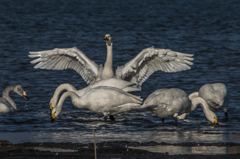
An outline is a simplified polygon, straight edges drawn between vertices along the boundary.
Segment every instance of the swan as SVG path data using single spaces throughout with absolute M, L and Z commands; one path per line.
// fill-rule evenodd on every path
M 76 92 L 70 91 L 63 93 L 55 107 L 53 107 L 51 114 L 52 120 L 53 120 L 60 114 L 64 102 L 67 97 L 70 97 L 73 105 L 80 109 L 83 108 L 88 109 L 95 113 L 100 113 L 104 115 L 104 119 L 107 120 L 107 115 L 108 117 L 109 115 L 111 120 L 115 120 L 113 116 L 112 115 L 113 115 L 126 112 L 140 108 L 142 103 L 142 99 L 140 97 L 133 95 L 115 87 L 100 86 L 88 90 L 86 93 L 81 96 L 78 96 Z M 112 119 L 111 116 L 113 117 Z
M 214 83 L 212 84 L 206 84 L 202 86 L 199 90 L 199 92 L 194 92 L 189 95 L 189 97 L 191 100 L 197 97 L 201 97 L 206 101 L 208 105 L 210 110 L 214 112 L 216 112 L 222 110 L 225 112 L 225 116 L 227 120 L 228 118 L 227 107 L 229 103 L 229 101 L 227 93 L 227 87 L 222 83 Z M 184 114 L 182 118 L 185 118 L 186 114 L 185 116 Z M 194 110 L 196 107 L 193 109 Z
M 33 67 L 35 68 L 57 70 L 69 69 L 67 68 L 73 69 L 80 74 L 87 84 L 91 84 L 98 81 L 114 77 L 120 79 L 128 81 L 135 83 L 140 87 L 145 80 L 154 72 L 160 70 L 166 72 L 176 72 L 191 69 L 190 65 L 194 64 L 190 61 L 193 61 L 192 54 L 188 54 L 176 52 L 168 49 L 162 49 L 150 47 L 143 50 L 134 58 L 124 65 L 117 68 L 114 75 L 113 68 L 113 54 L 112 49 L 113 45 L 112 40 L 110 34 L 106 34 L 104 39 L 106 43 L 107 49 L 107 54 L 106 61 L 104 67 L 102 65 L 98 65 L 93 61 L 88 58 L 84 53 L 75 47 L 71 48 L 56 48 L 52 50 L 43 51 L 39 51 L 29 52 L 29 57 L 35 59 L 30 62 L 33 64 L 37 64 Z
M 178 116 L 184 114 L 184 113 L 188 113 L 195 109 L 197 105 L 201 105 L 206 118 L 215 125 L 218 125 L 216 114 L 209 109 L 208 105 L 204 99 L 200 97 L 192 98 L 194 99 L 190 100 L 187 94 L 182 90 L 177 88 L 172 88 L 168 89 L 164 88 L 166 89 L 159 89 L 155 91 L 147 97 L 143 104 L 144 105 L 140 108 L 146 108 L 150 109 L 153 113 L 161 118 L 162 122 L 162 126 L 164 126 L 164 122 L 165 118 L 170 117 L 174 117 L 176 127 L 178 118 L 179 120 Z
M 17 108 L 17 107 L 14 101 L 10 98 L 9 93 L 12 91 L 18 94 L 24 98 L 24 99 L 29 100 L 29 98 L 28 98 L 26 93 L 24 89 L 21 85 L 15 85 L 13 86 L 9 86 L 5 88 L 3 92 L 2 97 L 0 97 L 0 113 L 7 113 L 11 112 L 18 109 Z
M 94 84 L 91 84 L 85 88 L 78 90 L 73 86 L 71 84 L 67 83 L 62 84 L 57 87 L 50 101 L 50 109 L 51 109 L 56 106 L 57 102 L 58 102 L 59 96 L 61 92 L 66 90 L 67 91 L 71 91 L 75 92 L 78 96 L 82 96 L 84 94 L 89 90 L 96 87 L 103 86 L 115 87 L 123 90 L 124 91 L 128 92 L 135 91 L 141 91 L 141 89 L 137 87 L 137 85 L 133 83 L 126 81 L 114 78 L 111 78 L 107 79 L 95 82 Z

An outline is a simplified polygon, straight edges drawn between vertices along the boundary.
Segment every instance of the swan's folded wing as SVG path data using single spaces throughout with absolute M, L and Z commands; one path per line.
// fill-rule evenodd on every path
M 69 69 L 67 68 L 73 69 L 80 74 L 85 81 L 89 84 L 89 83 L 93 83 L 97 78 L 100 66 L 95 63 L 95 62 L 91 60 L 82 52 L 75 47 L 71 48 L 56 48 L 52 50 L 42 51 L 32 52 L 28 52 L 30 53 L 29 57 L 32 58 L 37 58 L 33 60 L 30 62 L 37 65 L 34 66 L 34 68 L 46 69 L 57 70 Z
M 130 81 L 134 83 L 137 83 L 140 87 L 144 81 L 153 73 L 156 71 L 160 70 L 166 72 L 176 72 L 191 69 L 190 65 L 194 64 L 190 61 L 193 61 L 192 54 L 179 53 L 179 52 L 172 51 L 168 49 L 159 49 L 155 48 L 151 47 L 153 48 L 147 48 L 143 50 L 133 59 L 123 66 L 117 68 L 116 73 L 117 78 L 118 78 Z

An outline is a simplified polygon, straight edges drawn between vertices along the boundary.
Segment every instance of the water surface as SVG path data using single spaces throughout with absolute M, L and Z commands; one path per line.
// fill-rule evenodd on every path
M 88 2 L 71 0 L 46 1 L 40 0 L 32 1 L 2 0 L 0 7 L 0 24 L 1 28 L 0 37 L 0 86 L 2 90 L 9 85 L 20 84 L 24 87 L 30 99 L 28 103 L 22 98 L 14 93 L 10 94 L 18 106 L 18 111 L 13 113 L 0 115 L 0 139 L 6 139 L 14 143 L 47 141 L 56 142 L 92 142 L 92 125 L 95 125 L 97 141 L 112 140 L 124 140 L 144 142 L 150 141 L 174 143 L 189 141 L 194 142 L 234 142 L 239 143 L 240 119 L 240 99 L 239 95 L 240 87 L 240 64 L 239 60 L 240 40 L 240 11 L 240 2 L 236 0 L 224 1 L 204 0 L 200 2 L 196 0 L 189 1 L 185 0 L 181 1 L 134 1 L 129 2 L 111 1 L 92 1 Z M 150 93 L 159 88 L 178 87 L 189 93 L 197 91 L 203 84 L 221 82 L 227 86 L 230 100 L 228 109 L 229 120 L 225 122 L 223 111 L 217 112 L 220 126 L 215 127 L 206 120 L 200 107 L 190 114 L 186 120 L 179 121 L 179 127 L 174 127 L 174 120 L 170 118 L 166 120 L 165 127 L 161 127 L 161 120 L 150 112 L 140 111 L 117 115 L 115 123 L 103 122 L 103 117 L 88 110 L 74 108 L 69 99 L 65 101 L 62 111 L 54 123 L 50 122 L 49 111 L 49 101 L 56 87 L 63 83 L 72 83 L 78 90 L 87 86 L 79 74 L 72 70 L 65 70 L 61 71 L 33 69 L 34 65 L 30 64 L 31 59 L 27 56 L 29 51 L 47 50 L 55 48 L 64 48 L 77 47 L 98 64 L 104 64 L 106 56 L 106 46 L 103 38 L 106 33 L 111 34 L 113 40 L 114 64 L 114 69 L 118 66 L 123 65 L 134 57 L 143 49 L 147 47 L 165 48 L 184 53 L 194 54 L 194 64 L 191 70 L 175 73 L 156 72 L 143 83 L 141 92 L 136 93 L 145 99 Z

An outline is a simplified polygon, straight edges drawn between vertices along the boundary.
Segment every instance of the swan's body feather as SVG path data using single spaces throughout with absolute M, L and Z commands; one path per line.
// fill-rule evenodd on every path
M 94 82 L 97 80 L 99 73 L 102 69 L 102 65 L 97 65 L 94 61 L 90 60 L 83 52 L 79 50 L 75 47 L 71 48 L 68 48 L 64 49 L 56 48 L 52 50 L 34 52 L 30 52 L 30 53 L 29 57 L 34 58 L 38 58 L 36 59 L 31 61 L 31 63 L 36 64 L 33 68 L 47 69 L 58 70 L 69 69 L 67 68 L 73 69 L 80 74 L 85 81 L 89 84 Z
M 0 113 L 6 113 L 13 112 L 15 110 L 13 106 L 5 99 L 0 97 Z
M 164 126 L 164 118 L 169 117 L 174 117 L 176 123 L 177 119 L 182 119 L 182 116 L 186 116 L 187 113 L 191 112 L 191 110 L 200 104 L 202 107 L 206 118 L 211 122 L 215 124 L 218 124 L 216 114 L 211 111 L 207 103 L 203 98 L 199 97 L 193 98 L 191 101 L 188 96 L 183 90 L 176 88 L 172 88 L 168 89 L 159 89 L 150 94 L 144 102 L 142 108 L 146 108 L 150 109 L 153 113 L 163 119 L 162 121 Z
M 199 91 L 199 97 L 201 97 L 205 99 L 209 106 L 212 111 L 217 111 L 221 110 L 226 109 L 227 106 L 229 102 L 227 94 L 227 89 L 225 85 L 221 83 L 216 83 L 212 84 L 206 84 L 201 87 Z
M 183 90 L 176 88 L 171 88 L 169 89 L 159 89 L 155 91 L 146 98 L 146 100 L 145 100 L 142 108 L 144 108 L 146 107 L 150 109 L 155 114 L 161 118 L 172 117 L 177 117 L 177 116 L 187 112 L 191 109 L 191 105 L 187 95 Z
M 91 84 L 85 88 L 78 90 L 76 90 L 76 88 L 70 84 L 69 83 L 65 83 L 58 86 L 54 93 L 53 97 L 51 98 L 50 103 L 52 107 L 55 107 L 58 101 L 59 96 L 61 92 L 66 90 L 67 91 L 72 91 L 76 93 L 80 97 L 85 94 L 85 93 L 93 88 L 101 86 L 117 87 L 115 88 L 121 89 L 126 92 L 137 91 L 141 91 L 141 89 L 137 87 L 137 85 L 133 83 L 126 81 L 114 78 L 109 78 L 109 79 L 98 81 L 92 84 Z
M 153 73 L 156 71 L 160 70 L 166 72 L 176 72 L 191 69 L 190 65 L 194 64 L 191 61 L 193 60 L 192 56 L 194 55 L 190 54 L 186 54 L 172 51 L 168 49 L 159 49 L 151 47 L 152 48 L 147 48 L 143 50 L 133 59 L 123 66 L 117 68 L 116 73 L 117 78 L 128 80 L 132 82 L 137 83 L 140 87 L 144 81 Z
M 140 108 L 142 103 L 142 99 L 139 97 L 126 92 L 120 89 L 113 87 L 104 86 L 100 86 L 95 88 L 90 89 L 83 94 L 82 96 L 78 96 L 75 92 L 69 91 L 65 92 L 61 97 L 59 100 L 58 104 L 52 109 L 52 114 L 54 114 L 54 118 L 58 116 L 60 114 L 64 100 L 68 97 L 70 97 L 73 105 L 79 108 L 83 108 L 88 109 L 96 113 L 100 113 L 104 115 L 105 117 L 109 115 L 115 115 L 115 114 L 127 112 L 131 110 L 135 110 Z

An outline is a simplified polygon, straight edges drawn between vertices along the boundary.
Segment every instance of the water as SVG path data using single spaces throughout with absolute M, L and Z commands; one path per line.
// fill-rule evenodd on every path
M 180 155 L 178 154 L 184 155 L 188 155 L 192 154 L 197 155 L 197 154 L 204 155 L 215 155 L 232 154 L 236 154 L 239 152 L 240 148 L 239 146 L 225 147 L 227 146 L 192 146 L 194 147 L 186 146 L 187 147 L 179 146 L 170 146 L 166 145 L 162 146 L 163 145 L 159 145 L 157 146 L 147 146 L 131 147 L 129 148 L 137 149 L 146 150 L 150 152 L 164 153 L 168 152 L 169 155 Z
M 2 90 L 9 85 L 20 84 L 24 87 L 30 99 L 28 103 L 21 97 L 13 93 L 9 94 L 18 106 L 18 111 L 13 113 L 0 115 L 0 140 L 7 140 L 13 143 L 32 142 L 80 142 L 84 143 L 93 142 L 92 133 L 92 125 L 95 125 L 96 136 L 97 142 L 106 141 L 122 140 L 142 142 L 154 141 L 171 143 L 192 142 L 208 143 L 229 142 L 240 143 L 240 99 L 239 95 L 240 87 L 240 62 L 239 58 L 240 42 L 240 32 L 239 28 L 240 22 L 240 2 L 236 0 L 225 1 L 221 0 L 217 1 L 209 0 L 199 1 L 195 0 L 189 1 L 134 1 L 130 2 L 110 1 L 92 1 L 88 2 L 71 0 L 45 1 L 41 0 L 33 1 L 10 1 L 3 0 L 0 4 L 0 25 L 1 29 L 0 36 L 0 86 Z M 190 114 L 187 119 L 179 122 L 179 127 L 174 127 L 174 120 L 170 118 L 166 120 L 165 127 L 161 127 L 161 120 L 150 112 L 138 111 L 115 116 L 116 122 L 103 122 L 103 117 L 88 110 L 74 108 L 69 99 L 65 101 L 62 111 L 54 123 L 50 122 L 49 109 L 49 102 L 57 86 L 63 83 L 70 83 L 78 89 L 88 86 L 74 70 L 59 71 L 34 69 L 28 56 L 29 51 L 47 50 L 55 48 L 62 48 L 77 47 L 98 64 L 104 64 L 106 56 L 106 46 L 103 38 L 108 32 L 113 38 L 114 68 L 124 64 L 133 58 L 143 49 L 147 47 L 165 48 L 184 53 L 194 54 L 194 64 L 191 70 L 177 73 L 171 73 L 157 72 L 152 75 L 142 84 L 142 92 L 136 93 L 145 99 L 148 95 L 158 88 L 175 87 L 183 89 L 188 93 L 196 91 L 204 84 L 209 83 L 222 82 L 228 87 L 230 102 L 228 109 L 229 120 L 225 122 L 223 111 L 217 112 L 220 126 L 216 127 L 206 121 L 201 106 Z

